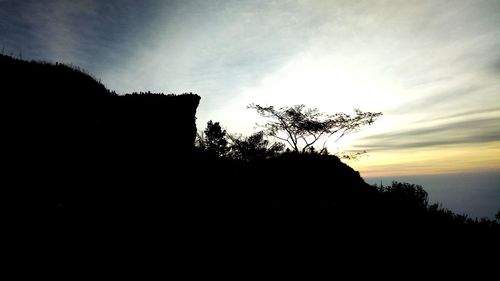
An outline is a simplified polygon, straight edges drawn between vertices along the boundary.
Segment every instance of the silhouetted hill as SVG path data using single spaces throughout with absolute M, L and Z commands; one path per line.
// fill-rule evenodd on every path
M 10 93 L 4 92 L 3 98 L 12 98 L 17 99 L 27 97 L 31 97 L 48 99 L 57 97 L 60 98 L 82 98 L 86 100 L 110 96 L 115 96 L 116 94 L 106 89 L 104 85 L 82 70 L 76 67 L 58 63 L 54 64 L 45 62 L 30 61 L 30 62 L 17 59 L 4 55 L 0 55 L 0 71 L 3 81 L 2 90 L 10 89 Z M 22 97 L 17 93 L 23 93 Z
M 42 237 L 53 244 L 64 245 L 63 251 L 83 253 L 99 252 L 104 248 L 116 255 L 160 248 L 164 251 L 217 253 L 224 251 L 262 253 L 271 249 L 285 250 L 314 249 L 342 252 L 367 249 L 405 246 L 407 251 L 417 251 L 429 241 L 446 242 L 452 233 L 462 239 L 471 233 L 482 237 L 484 243 L 492 242 L 498 231 L 498 223 L 474 221 L 427 204 L 427 195 L 421 187 L 399 183 L 384 187 L 369 186 L 357 172 L 332 155 L 285 153 L 269 158 L 253 158 L 249 161 L 218 156 L 193 146 L 196 134 L 195 117 L 200 97 L 192 94 L 172 95 L 141 93 L 120 96 L 108 90 L 96 80 L 75 68 L 59 64 L 27 62 L 0 55 L 3 153 L 5 179 L 8 183 L 1 199 L 4 216 L 27 242 Z
M 181 155 L 191 153 L 196 133 L 195 116 L 200 97 L 191 93 L 179 96 L 147 93 L 137 93 L 121 96 L 110 91 L 89 75 L 76 68 L 60 64 L 23 61 L 0 55 L 1 94 L 4 159 L 9 164 L 6 173 L 16 187 L 10 190 L 18 196 L 9 199 L 14 206 L 29 212 L 35 210 L 44 211 L 62 206 L 79 209 L 85 201 L 90 205 L 100 201 L 126 180 L 127 176 L 144 172 L 149 169 L 177 165 Z M 22 187 L 26 192 L 17 193 Z

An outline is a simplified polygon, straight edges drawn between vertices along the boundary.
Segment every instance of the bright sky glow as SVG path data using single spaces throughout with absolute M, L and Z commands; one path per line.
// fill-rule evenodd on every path
M 454 173 L 465 171 L 500 171 L 500 0 L 465 0 L 351 1 L 345 0 L 219 1 L 215 0 L 157 1 L 152 0 L 140 1 L 55 0 L 39 1 L 0 0 L 0 42 L 7 51 L 17 55 L 21 50 L 24 58 L 67 62 L 79 65 L 99 77 L 111 89 L 120 93 L 147 90 L 169 93 L 193 92 L 203 96 L 197 117 L 200 130 L 208 120 L 220 121 L 230 132 L 249 134 L 259 120 L 258 115 L 245 108 L 250 103 L 284 106 L 302 103 L 325 112 L 351 112 L 355 108 L 367 111 L 383 112 L 384 116 L 372 126 L 339 142 L 330 144 L 330 150 L 367 150 L 370 155 L 350 164 L 366 176 Z

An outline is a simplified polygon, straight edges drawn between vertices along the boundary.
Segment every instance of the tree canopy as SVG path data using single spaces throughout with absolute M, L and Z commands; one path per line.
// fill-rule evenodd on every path
M 325 152 L 327 142 L 332 136 L 336 136 L 336 141 L 348 134 L 357 131 L 361 126 L 370 125 L 383 114 L 379 112 L 364 112 L 358 109 L 354 109 L 354 115 L 343 113 L 326 114 L 321 112 L 315 108 L 308 108 L 302 104 L 286 107 L 275 108 L 274 106 L 263 106 L 255 104 L 250 104 L 247 108 L 256 110 L 258 114 L 267 119 L 266 123 L 261 125 L 266 135 L 271 136 L 286 143 L 293 151 L 303 153 L 315 149 L 314 145 L 323 142 L 319 152 Z
M 224 129 L 222 127 L 219 122 L 214 122 L 211 120 L 207 122 L 207 126 L 204 131 L 198 134 L 196 141 L 196 146 L 202 150 L 217 157 L 227 157 L 238 160 L 249 161 L 260 159 L 260 160 L 274 157 L 281 153 L 284 149 L 284 144 L 267 140 L 265 135 L 262 131 L 254 133 L 247 137 L 237 134 L 230 134 Z
M 251 135 L 248 137 L 235 136 L 231 136 L 232 143 L 231 148 L 231 154 L 234 159 L 246 160 L 249 161 L 259 159 L 264 159 L 271 158 L 281 153 L 284 149 L 284 145 L 281 143 L 270 143 L 265 137 L 264 133 L 261 131 Z
M 213 154 L 219 157 L 223 157 L 227 155 L 229 151 L 227 136 L 227 132 L 220 126 L 219 122 L 215 122 L 215 123 L 211 120 L 207 122 L 207 126 L 203 133 L 197 137 L 197 145 L 201 148 L 208 152 Z

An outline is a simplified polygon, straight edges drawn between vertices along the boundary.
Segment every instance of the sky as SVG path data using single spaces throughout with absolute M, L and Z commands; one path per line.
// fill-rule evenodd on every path
M 257 130 L 255 123 L 262 122 L 256 113 L 246 108 L 249 103 L 279 106 L 305 104 L 328 113 L 351 112 L 356 108 L 385 114 L 376 123 L 329 146 L 330 151 L 368 151 L 367 155 L 349 164 L 366 177 L 433 175 L 479 172 L 500 173 L 500 15 L 500 0 L 371 0 L 367 1 L 329 0 L 225 0 L 140 1 L 124 0 L 0 0 L 0 45 L 2 52 L 23 58 L 73 64 L 85 69 L 99 79 L 110 89 L 122 94 L 135 91 L 149 91 L 171 93 L 193 92 L 203 97 L 196 117 L 199 129 L 203 129 L 208 120 L 219 121 L 229 132 L 248 134 Z

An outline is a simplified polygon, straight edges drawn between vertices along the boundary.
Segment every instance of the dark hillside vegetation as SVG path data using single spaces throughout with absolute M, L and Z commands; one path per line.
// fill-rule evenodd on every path
M 427 204 L 427 193 L 421 187 L 410 184 L 398 183 L 385 187 L 367 185 L 359 174 L 334 156 L 315 153 L 283 152 L 263 141 L 262 136 L 237 140 L 237 154 L 225 149 L 227 142 L 222 141 L 213 146 L 195 147 L 196 128 L 195 119 L 200 97 L 194 94 L 172 95 L 141 93 L 119 96 L 85 73 L 66 65 L 23 61 L 0 56 L 3 152 L 5 182 L 2 203 L 4 219 L 13 223 L 27 240 L 42 236 L 63 243 L 69 251 L 85 251 L 105 246 L 116 254 L 125 251 L 150 247 L 184 251 L 243 251 L 274 248 L 349 249 L 377 246 L 381 248 L 402 245 L 415 249 L 434 238 L 441 242 L 460 233 L 461 237 L 482 236 L 482 244 L 496 242 L 499 228 L 497 223 L 488 220 L 476 221 Z M 222 147 L 224 153 L 213 151 Z

